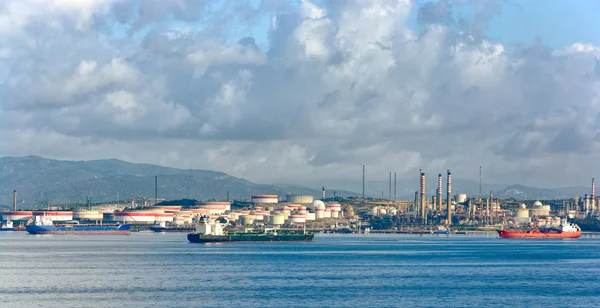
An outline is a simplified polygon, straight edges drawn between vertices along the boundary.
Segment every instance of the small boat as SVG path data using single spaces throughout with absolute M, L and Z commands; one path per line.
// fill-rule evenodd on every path
M 223 224 L 217 221 L 210 222 L 209 217 L 205 215 L 200 218 L 195 231 L 188 234 L 188 241 L 192 243 L 209 243 L 232 242 L 247 242 L 270 241 L 312 241 L 314 237 L 314 234 L 303 231 L 287 231 L 279 232 L 275 229 L 265 230 L 257 232 L 248 231 L 244 232 L 228 232 L 223 229 Z
M 162 222 L 158 225 L 150 226 L 149 229 L 154 232 L 187 232 L 187 233 L 195 231 L 195 227 L 185 226 L 167 226 L 165 222 Z
M 542 228 L 532 227 L 527 229 L 521 230 L 496 230 L 501 238 L 579 238 L 581 235 L 581 228 L 576 224 L 569 223 L 565 223 L 556 228 L 552 227 L 548 228 Z

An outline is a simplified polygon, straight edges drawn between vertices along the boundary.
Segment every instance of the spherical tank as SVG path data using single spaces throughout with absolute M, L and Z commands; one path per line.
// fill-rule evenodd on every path
M 274 203 L 278 203 L 278 195 L 254 195 L 251 197 L 251 201 L 256 204 L 265 204 L 269 203 L 270 204 Z
M 459 203 L 463 203 L 467 201 L 467 194 L 458 194 L 457 197 L 457 202 Z
M 323 201 L 319 200 L 315 200 L 311 203 L 310 208 L 312 209 L 323 208 L 324 210 L 325 206 L 325 205 Z
M 541 207 L 543 204 L 538 200 L 536 200 L 533 204 L 533 206 Z
M 269 216 L 269 224 L 272 225 L 280 225 L 284 224 L 285 220 L 284 216 L 280 215 L 272 215 L 274 216 Z

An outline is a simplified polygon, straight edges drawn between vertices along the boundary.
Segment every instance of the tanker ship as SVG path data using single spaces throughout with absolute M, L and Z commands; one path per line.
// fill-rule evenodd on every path
M 45 217 L 36 216 L 36 219 L 33 223 L 26 226 L 26 231 L 31 234 L 50 234 L 65 235 L 69 234 L 80 235 L 130 235 L 130 225 L 117 225 L 119 224 L 109 225 L 83 224 L 74 223 L 68 224 L 56 225 L 50 220 Z
M 211 223 L 208 216 L 201 216 L 197 225 L 196 231 L 188 234 L 188 241 L 192 243 L 209 243 L 232 242 L 247 242 L 270 241 L 312 241 L 314 237 L 313 233 L 286 231 L 282 232 L 278 232 L 275 230 L 267 230 L 260 232 L 228 232 L 223 229 L 223 225 L 216 221 Z
M 580 227 L 576 224 L 569 223 L 565 223 L 556 228 L 555 227 L 543 228 L 535 228 L 535 227 L 523 230 L 496 230 L 501 238 L 579 238 L 581 235 L 581 231 Z
M 158 225 L 150 226 L 149 229 L 154 232 L 191 232 L 195 231 L 195 227 L 177 226 L 168 226 L 163 222 L 162 222 Z

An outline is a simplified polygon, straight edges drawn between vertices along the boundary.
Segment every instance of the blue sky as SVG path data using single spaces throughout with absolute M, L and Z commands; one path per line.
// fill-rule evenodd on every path
M 488 36 L 495 38 L 505 45 L 520 44 L 528 44 L 540 38 L 543 43 L 554 48 L 560 48 L 578 42 L 587 42 L 600 46 L 600 0 L 547 0 L 541 1 L 525 0 L 523 1 L 513 1 L 517 4 L 509 4 L 504 7 L 501 16 L 491 21 L 487 32 Z

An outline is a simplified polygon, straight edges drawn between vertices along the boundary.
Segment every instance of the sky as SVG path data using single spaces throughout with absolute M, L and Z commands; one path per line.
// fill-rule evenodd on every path
M 70 0 L 8 0 L 0 2 L 0 135 L 0 156 L 36 155 L 57 159 L 82 160 L 111 158 L 176 167 L 217 170 L 260 183 L 312 183 L 360 178 L 363 164 L 371 176 L 385 181 L 389 172 L 397 172 L 400 179 L 417 179 L 420 167 L 431 176 L 451 168 L 455 177 L 476 180 L 482 165 L 486 182 L 551 187 L 587 184 L 592 177 L 600 175 L 600 164 L 596 154 L 600 147 L 600 17 L 600 4 L 594 0 L 503 1 L 479 0 L 429 1 L 391 0 L 347 1 L 320 0 L 308 1 L 260 0 L 237 1 L 161 0 L 132 1 L 116 0 L 78 1 Z

